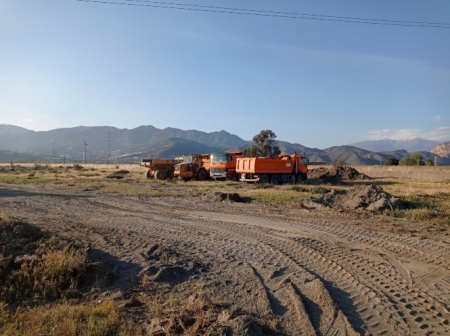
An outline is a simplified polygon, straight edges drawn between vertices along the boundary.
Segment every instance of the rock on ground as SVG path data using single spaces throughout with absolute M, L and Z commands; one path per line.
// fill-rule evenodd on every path
M 208 202 L 220 202 L 229 201 L 238 202 L 242 202 L 242 200 L 238 193 L 230 193 L 215 192 L 208 194 L 204 195 L 203 200 L 203 201 Z

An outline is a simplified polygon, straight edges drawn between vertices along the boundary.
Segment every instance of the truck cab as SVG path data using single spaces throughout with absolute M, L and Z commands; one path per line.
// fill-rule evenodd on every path
M 201 181 L 207 179 L 209 175 L 210 165 L 210 154 L 187 154 L 182 156 L 183 162 L 176 165 L 174 171 L 174 176 L 186 181 L 188 180 L 195 179 Z
M 216 152 L 211 154 L 210 173 L 210 177 L 215 180 L 238 180 L 238 176 L 236 173 L 236 166 L 237 158 L 243 156 L 243 152 Z

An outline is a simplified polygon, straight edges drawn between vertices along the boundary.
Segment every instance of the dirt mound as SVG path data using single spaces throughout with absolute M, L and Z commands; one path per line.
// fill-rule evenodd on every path
M 231 335 L 254 336 L 260 336 L 269 334 L 265 328 L 259 324 L 257 320 L 248 313 L 239 309 L 236 309 L 231 311 L 223 311 L 218 317 L 217 322 L 210 327 L 205 335 L 212 336 L 224 336 Z
M 203 201 L 206 202 L 222 202 L 226 201 L 231 202 L 241 202 L 243 201 L 239 194 L 237 193 L 232 193 L 212 192 L 214 193 L 207 194 L 203 196 Z
M 330 168 L 319 167 L 321 168 L 311 169 L 308 173 L 308 179 L 318 179 L 325 183 L 334 183 L 332 184 L 338 183 L 344 180 L 370 180 L 371 177 L 359 172 L 355 169 L 349 166 L 334 166 Z
M 123 179 L 126 175 L 130 173 L 128 170 L 120 170 L 115 172 L 114 172 L 106 176 L 107 178 L 118 179 Z
M 367 186 L 359 186 L 346 190 L 337 191 L 333 189 L 332 191 L 321 196 L 320 198 L 311 200 L 314 202 L 332 208 L 337 208 L 351 210 L 358 210 L 360 209 L 373 212 L 379 212 L 387 209 L 392 210 L 398 208 L 400 204 L 400 200 L 397 198 L 384 191 L 382 187 L 374 185 Z

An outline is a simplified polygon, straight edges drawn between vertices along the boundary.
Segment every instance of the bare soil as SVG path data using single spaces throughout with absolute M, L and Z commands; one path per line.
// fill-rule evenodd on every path
M 447 232 L 431 228 L 426 230 L 417 223 L 374 215 L 369 211 L 358 212 L 358 207 L 330 207 L 316 203 L 315 208 L 300 203 L 290 206 L 237 201 L 239 195 L 214 193 L 210 195 L 182 197 L 106 194 L 94 189 L 70 188 L 54 190 L 46 186 L 0 184 L 0 209 L 44 230 L 48 230 L 66 239 L 87 241 L 91 248 L 102 252 L 103 261 L 115 272 L 114 282 L 101 295 L 123 300 L 125 309 L 132 313 L 148 335 L 180 334 L 185 327 L 194 323 L 187 315 L 172 323 L 156 314 L 143 313 L 137 295 L 140 290 L 150 294 L 171 295 L 181 301 L 203 302 L 212 309 L 204 317 L 204 327 L 200 334 L 215 335 L 450 335 L 450 238 Z M 381 195 L 381 190 L 364 190 L 362 204 L 370 204 L 372 195 Z M 340 199 L 335 195 L 327 201 L 330 205 Z M 361 193 L 354 192 L 355 197 L 362 200 Z

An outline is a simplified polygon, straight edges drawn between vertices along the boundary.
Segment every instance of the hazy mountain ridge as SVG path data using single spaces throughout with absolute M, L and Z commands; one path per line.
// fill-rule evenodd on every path
M 425 151 L 430 152 L 433 147 L 439 144 L 437 141 L 420 138 L 415 138 L 408 140 L 395 140 L 389 139 L 373 140 L 363 141 L 355 143 L 350 144 L 350 146 L 353 146 L 370 151 L 377 152 L 383 152 L 401 150 L 405 150 L 409 152 L 414 152 Z
M 138 127 L 133 129 L 119 129 L 114 127 L 106 126 L 63 128 L 37 132 L 10 125 L 0 125 L 0 160 L 5 161 L 16 157 L 16 148 L 18 161 L 33 160 L 62 162 L 63 158 L 69 161 L 82 161 L 83 141 L 87 142 L 87 161 L 94 162 L 105 162 L 107 154 L 109 136 L 113 162 L 137 162 L 144 158 L 173 158 L 188 153 L 209 153 L 222 150 L 243 150 L 252 143 L 226 131 L 210 132 L 210 133 L 194 130 L 183 130 L 175 128 L 169 128 L 159 129 L 151 125 Z M 352 165 L 377 165 L 382 164 L 391 156 L 399 160 L 411 154 L 405 150 L 372 151 L 353 146 L 335 146 L 324 149 L 306 147 L 300 144 L 277 140 L 273 143 L 284 153 L 306 153 L 311 162 L 325 162 L 342 161 Z M 450 158 L 443 158 L 427 151 L 420 151 L 424 158 L 433 160 L 437 157 L 440 164 L 450 164 Z
M 87 153 L 92 160 L 98 160 L 105 159 L 108 148 L 108 136 L 110 140 L 110 146 L 114 156 L 121 156 L 138 152 L 143 152 L 147 149 L 153 147 L 161 141 L 172 138 L 177 138 L 194 141 L 203 145 L 224 150 L 233 147 L 242 146 L 249 143 L 235 135 L 223 131 L 207 133 L 202 131 L 192 130 L 185 131 L 180 129 L 172 128 L 159 129 L 152 126 L 141 126 L 131 130 L 105 126 L 64 128 L 38 132 L 31 131 L 21 134 L 9 132 L 9 128 L 1 127 L 6 125 L 0 125 L 0 149 L 31 153 L 40 156 L 53 156 L 53 151 L 59 156 L 64 155 L 68 158 L 81 159 L 83 148 L 83 141 L 87 142 Z M 178 141 L 173 145 L 179 145 Z

